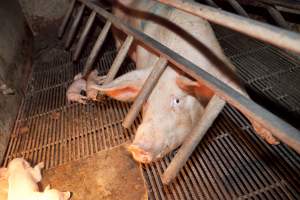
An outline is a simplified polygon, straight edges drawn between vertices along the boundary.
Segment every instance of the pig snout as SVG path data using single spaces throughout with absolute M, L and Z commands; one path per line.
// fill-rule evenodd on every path
M 167 146 L 163 144 L 163 138 L 159 138 L 159 135 L 160 131 L 158 130 L 153 129 L 153 125 L 150 123 L 144 123 L 139 126 L 139 127 L 136 133 L 135 138 L 133 142 L 128 148 L 128 149 L 131 153 L 134 159 L 139 162 L 145 163 L 149 163 L 161 158 L 161 157 L 163 153 Z

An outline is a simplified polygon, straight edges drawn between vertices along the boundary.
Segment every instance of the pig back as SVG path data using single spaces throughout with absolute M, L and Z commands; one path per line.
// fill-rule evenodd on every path
M 116 6 L 114 13 L 126 21 L 132 26 L 148 35 L 150 37 L 164 45 L 185 58 L 212 75 L 221 80 L 242 93 L 244 93 L 240 86 L 235 74 L 235 68 L 224 54 L 222 49 L 220 46 L 210 25 L 206 20 L 190 14 L 162 4 L 153 1 L 139 0 L 137 1 L 132 1 L 131 5 Z M 136 61 L 137 68 L 149 67 L 153 65 L 158 59 L 157 55 L 142 46 L 136 43 L 134 53 L 131 57 Z

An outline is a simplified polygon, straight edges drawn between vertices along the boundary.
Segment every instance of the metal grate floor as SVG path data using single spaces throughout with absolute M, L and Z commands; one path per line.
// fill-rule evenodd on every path
M 255 135 L 248 121 L 235 109 L 227 105 L 182 171 L 176 181 L 169 186 L 163 186 L 159 176 L 164 171 L 176 152 L 174 152 L 160 161 L 147 165 L 141 165 L 148 189 L 149 199 L 300 199 L 300 156 L 284 145 L 270 146 Z M 23 100 L 10 140 L 5 159 L 3 164 L 6 165 L 13 158 L 22 156 L 34 163 L 44 160 L 48 169 L 73 160 L 79 160 L 102 150 L 116 146 L 131 140 L 140 121 L 140 116 L 130 130 L 122 128 L 121 123 L 131 105 L 110 99 L 100 102 L 91 102 L 86 105 L 74 104 L 67 104 L 65 96 L 66 89 L 71 82 L 74 75 L 81 71 L 85 58 L 75 63 L 71 62 L 72 55 L 60 49 L 62 45 L 56 40 L 57 45 L 45 50 L 44 54 L 55 49 L 56 55 L 45 61 L 36 60 L 28 87 L 26 96 Z M 232 60 L 237 67 L 240 76 L 249 88 L 257 95 L 281 107 L 297 120 L 300 114 L 300 86 L 300 63 L 286 58 L 276 49 L 215 25 L 217 35 L 226 53 Z M 98 70 L 104 74 L 107 70 L 116 54 L 113 48 L 109 47 L 100 55 L 97 64 Z M 134 68 L 133 63 L 125 62 L 119 75 Z

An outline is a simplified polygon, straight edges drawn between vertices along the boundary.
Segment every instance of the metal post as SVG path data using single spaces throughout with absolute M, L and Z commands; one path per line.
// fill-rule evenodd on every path
M 112 23 L 108 20 L 100 33 L 92 50 L 85 64 L 83 71 L 83 76 L 85 77 L 91 69 L 93 64 L 94 64 L 96 57 L 98 54 L 106 38 Z
M 249 16 L 245 10 L 244 10 L 242 6 L 240 6 L 240 4 L 235 0 L 227 0 L 231 5 L 237 12 L 237 13 L 241 15 L 249 18 Z
M 174 157 L 164 173 L 161 178 L 163 183 L 165 184 L 169 184 L 177 175 L 180 170 L 185 164 L 192 153 L 213 123 L 224 107 L 226 103 L 223 99 L 220 98 L 216 95 L 214 95 L 207 105 L 203 114 L 203 115 L 199 121 L 193 128 L 190 134 L 187 136 L 179 150 Z
M 67 24 L 70 18 L 76 2 L 76 0 L 72 0 L 70 5 L 65 16 L 61 25 L 58 32 L 58 38 L 61 38 L 65 30 Z
M 167 61 L 165 58 L 161 57 L 155 64 L 151 73 L 144 84 L 141 91 L 140 92 L 130 109 L 124 120 L 122 124 L 124 128 L 129 128 L 132 124 L 139 113 L 144 103 L 147 99 L 151 93 L 153 89 L 161 75 L 163 73 L 167 66 Z
M 88 34 L 91 28 L 96 16 L 96 12 L 94 11 L 93 10 L 89 17 L 85 27 L 79 40 L 78 44 L 77 44 L 75 52 L 73 57 L 73 61 L 76 61 L 78 58 L 81 52 L 83 46 L 86 40 Z
M 128 35 L 126 39 L 122 45 L 111 67 L 103 84 L 106 84 L 112 81 L 116 75 L 127 54 L 131 45 L 133 41 L 133 36 L 129 35 Z
M 267 6 L 267 9 L 269 13 L 279 26 L 284 27 L 282 28 L 290 29 L 290 27 L 288 23 L 281 14 L 280 12 L 273 7 L 271 6 Z
M 293 51 L 300 54 L 300 34 L 270 25 L 247 18 L 240 16 L 218 9 L 214 8 L 190 1 L 183 2 L 182 0 L 156 0 L 159 2 L 175 7 L 179 9 L 200 17 L 212 22 L 234 30 L 245 34 L 251 37 L 261 40 L 278 47 Z
M 65 44 L 65 49 L 68 49 L 69 48 L 74 37 L 75 33 L 80 21 L 84 11 L 85 6 L 83 3 L 80 7 L 78 12 L 75 18 L 71 28 L 67 37 L 67 40 Z

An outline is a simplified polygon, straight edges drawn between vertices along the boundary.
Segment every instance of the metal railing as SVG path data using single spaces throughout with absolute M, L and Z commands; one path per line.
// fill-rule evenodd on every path
M 168 63 L 172 63 L 192 77 L 214 91 L 214 95 L 205 109 L 203 117 L 193 129 L 191 134 L 187 137 L 183 144 L 162 177 L 163 182 L 167 184 L 172 180 L 187 160 L 226 103 L 231 104 L 247 116 L 263 127 L 271 132 L 280 140 L 288 145 L 300 154 L 300 132 L 296 129 L 265 109 L 236 91 L 180 55 L 143 33 L 133 28 L 102 8 L 87 0 L 73 0 L 67 13 L 59 30 L 58 36 L 62 37 L 76 4 L 79 4 L 79 8 L 76 14 L 67 37 L 66 47 L 68 49 L 74 37 L 84 9 L 89 9 L 91 13 L 77 45 L 73 59 L 78 60 L 83 44 L 86 41 L 87 35 L 94 20 L 97 15 L 105 19 L 106 23 L 104 27 L 100 33 L 84 66 L 83 75 L 86 76 L 90 70 L 103 43 L 107 36 L 112 24 L 128 36 L 122 45 L 108 73 L 105 83 L 112 81 L 120 67 L 134 40 L 142 43 L 158 54 L 160 58 L 153 69 L 123 122 L 123 126 L 127 128 L 131 126 L 149 95 L 166 67 Z M 300 53 L 300 37 L 298 34 L 242 17 L 209 7 L 198 4 L 183 3 L 176 0 L 159 0 L 159 1 L 203 17 L 211 21 L 224 25 L 235 30 L 246 33 L 251 28 L 256 28 L 250 35 L 262 40 L 270 42 L 280 47 L 289 49 L 294 51 Z M 265 31 L 268 34 L 256 35 L 256 31 L 261 34 Z M 217 105 L 212 110 L 211 105 Z M 270 39 L 271 36 L 279 40 Z M 201 7 L 201 14 L 198 13 Z M 194 6 L 191 10 L 191 5 Z

